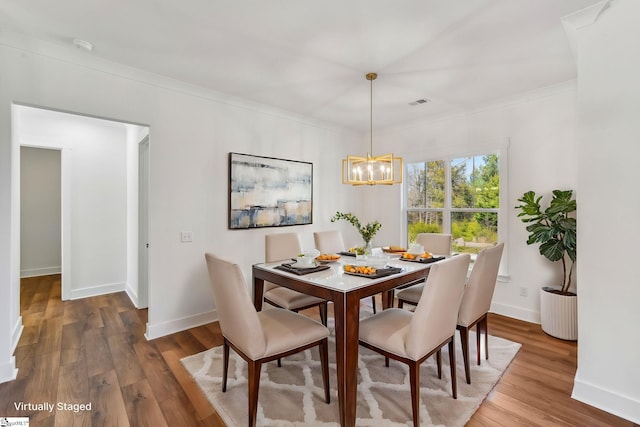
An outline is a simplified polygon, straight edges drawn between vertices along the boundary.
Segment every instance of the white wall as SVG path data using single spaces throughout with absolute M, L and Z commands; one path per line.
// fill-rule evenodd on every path
M 71 210 L 72 268 L 72 298 L 94 295 L 99 287 L 103 293 L 125 289 L 127 260 L 127 222 L 126 137 L 126 130 L 122 127 L 104 128 L 99 132 L 94 132 L 95 128 L 91 126 L 86 128 L 87 133 L 77 137 L 73 144 L 73 174 Z
M 353 134 L 302 119 L 293 114 L 257 105 L 95 59 L 81 52 L 29 40 L 4 32 L 0 36 L 0 65 L 3 83 L 0 87 L 0 123 L 6 123 L 0 132 L 1 162 L 3 179 L 0 183 L 0 230 L 9 234 L 15 213 L 12 206 L 11 189 L 11 174 L 15 169 L 6 160 L 18 142 L 10 143 L 10 103 L 17 102 L 136 123 L 148 124 L 151 130 L 150 175 L 149 321 L 147 335 L 152 338 L 212 320 L 215 316 L 203 255 L 207 250 L 236 259 L 242 266 L 249 282 L 251 264 L 263 260 L 265 233 L 292 231 L 301 232 L 304 246 L 313 246 L 312 231 L 335 227 L 328 220 L 336 209 L 350 210 L 355 190 L 334 191 L 341 186 L 340 160 L 355 139 Z M 228 155 L 230 151 L 314 162 L 314 224 L 309 226 L 237 231 L 227 229 Z M 17 275 L 6 258 L 0 261 L 0 293 L 12 296 L 10 301 L 2 300 L 0 311 L 7 318 L 0 329 L 0 367 L 11 376 L 13 363 L 10 355 L 15 333 L 7 333 L 7 326 L 19 324 Z M 0 254 L 9 257 L 18 245 L 7 246 L 4 239 L 0 245 Z M 193 231 L 194 242 L 180 243 L 180 231 Z M 1 309 L 5 304 L 15 308 L 5 311 Z
M 640 121 L 638 115 L 640 100 L 640 55 L 640 29 L 638 25 L 640 2 L 633 0 L 617 0 L 592 24 L 577 29 L 579 136 L 579 182 L 580 194 L 578 205 L 581 212 L 578 223 L 579 261 L 578 277 L 580 282 L 578 303 L 579 325 L 578 368 L 573 394 L 575 398 L 640 424 L 640 373 L 638 366 L 640 351 L 640 288 L 638 279 L 636 242 L 640 241 L 638 184 L 640 180 L 640 169 L 636 163 L 640 155 Z
M 20 253 L 21 277 L 27 277 L 61 273 L 61 155 L 59 150 L 22 147 L 21 152 L 21 212 Z
M 503 257 L 506 262 L 508 277 L 501 279 L 497 285 L 491 311 L 525 320 L 539 323 L 539 306 L 538 289 L 560 280 L 561 268 L 558 264 L 552 264 L 539 255 L 537 247 L 526 245 L 527 233 L 514 208 L 518 204 L 517 200 L 525 191 L 532 190 L 549 196 L 553 189 L 577 189 L 577 162 L 575 82 L 567 83 L 527 93 L 499 103 L 491 107 L 420 123 L 376 134 L 380 153 L 392 152 L 403 157 L 405 163 L 434 159 L 451 155 L 483 154 L 483 150 L 508 149 L 508 162 L 506 176 L 507 194 L 503 201 L 506 205 L 508 236 Z M 399 235 L 406 239 L 402 225 L 404 218 L 397 208 L 402 196 L 400 187 L 368 189 L 371 193 L 364 205 L 370 211 L 375 211 L 385 224 L 380 233 L 382 241 L 397 241 Z M 520 296 L 521 287 L 526 289 L 527 297 Z M 392 203 L 380 202 L 393 199 Z

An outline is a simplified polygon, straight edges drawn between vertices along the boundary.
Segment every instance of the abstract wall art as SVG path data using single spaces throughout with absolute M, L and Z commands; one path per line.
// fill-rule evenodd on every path
M 236 153 L 229 153 L 229 229 L 240 229 L 300 225 L 312 223 L 312 205 L 313 163 Z

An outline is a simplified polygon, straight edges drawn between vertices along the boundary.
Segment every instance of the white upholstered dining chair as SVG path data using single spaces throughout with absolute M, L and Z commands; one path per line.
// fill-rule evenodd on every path
M 429 252 L 435 255 L 451 256 L 452 252 L 452 234 L 432 233 L 419 233 L 416 237 L 416 242 L 424 247 L 425 251 Z
M 326 327 L 327 321 L 327 301 L 323 299 L 303 293 L 265 281 L 264 286 L 264 300 L 270 304 L 277 307 L 287 309 L 295 312 L 316 306 L 319 307 L 321 321 Z M 265 262 L 287 261 L 297 257 L 301 252 L 299 237 L 297 233 L 279 233 L 277 234 L 270 234 L 265 236 Z
M 471 384 L 469 361 L 469 329 L 476 325 L 477 364 L 480 365 L 481 341 L 480 334 L 484 331 L 485 339 L 485 359 L 488 359 L 488 320 L 487 316 L 491 303 L 496 283 L 500 262 L 504 246 L 504 242 L 495 246 L 484 249 L 478 254 L 468 280 L 458 314 L 457 328 L 460 333 L 464 362 L 466 382 Z
M 254 427 L 256 423 L 260 376 L 262 364 L 319 345 L 325 401 L 330 402 L 328 370 L 328 343 L 329 329 L 314 320 L 288 310 L 276 308 L 257 312 L 248 293 L 243 275 L 237 264 L 208 253 L 205 256 L 223 338 L 223 370 L 222 391 L 226 393 L 230 347 L 248 363 L 248 426 Z
M 440 350 L 443 346 L 448 345 L 453 398 L 457 398 L 457 388 L 455 366 L 455 347 L 454 342 L 458 312 L 463 293 L 470 257 L 467 253 L 444 260 L 433 265 L 427 279 L 427 284 L 414 313 L 397 308 L 388 309 L 360 321 L 359 341 L 360 345 L 383 354 L 388 365 L 388 358 L 403 362 L 409 366 L 413 422 L 413 426 L 419 426 L 419 392 L 420 364 L 434 353 L 438 355 L 438 371 L 440 375 Z
M 337 253 L 345 251 L 344 243 L 341 232 L 337 230 L 328 230 L 330 231 L 315 232 L 313 233 L 314 237 L 315 248 L 322 253 Z M 373 314 L 376 314 L 376 305 L 375 296 L 371 296 Z
M 345 251 L 345 247 L 341 232 L 337 230 L 328 230 L 330 231 L 313 232 L 315 247 L 322 253 L 336 253 L 340 252 Z
M 433 254 L 433 255 L 446 256 L 451 256 L 452 252 L 452 234 L 428 233 L 421 233 L 416 236 L 416 242 L 424 247 L 424 250 Z M 424 286 L 424 281 L 405 288 L 401 290 L 397 293 L 398 305 L 399 308 L 403 308 L 404 303 L 416 305 L 422 293 Z

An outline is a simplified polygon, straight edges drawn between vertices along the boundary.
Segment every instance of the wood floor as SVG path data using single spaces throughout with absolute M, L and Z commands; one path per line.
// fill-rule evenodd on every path
M 60 301 L 60 277 L 55 275 L 22 280 L 21 307 L 24 330 L 15 353 L 19 373 L 16 381 L 0 384 L 0 416 L 29 416 L 32 427 L 105 426 L 225 426 L 180 362 L 180 358 L 197 353 L 223 342 L 217 322 L 151 341 L 144 340 L 147 310 L 136 310 L 124 292 L 120 293 L 72 301 Z M 576 367 L 577 344 L 550 338 L 536 325 L 492 314 L 488 323 L 491 334 L 522 343 L 522 349 L 497 385 L 469 422 L 468 426 L 633 426 L 634 424 L 574 400 L 570 398 Z M 51 412 L 32 410 L 16 410 L 15 405 L 21 402 L 34 404 L 43 403 L 91 404 L 91 411 L 55 410 Z M 309 310 L 309 316 L 317 315 L 317 310 Z

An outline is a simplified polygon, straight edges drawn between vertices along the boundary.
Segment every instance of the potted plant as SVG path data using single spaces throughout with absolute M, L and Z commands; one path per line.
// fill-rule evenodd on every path
M 526 230 L 530 233 L 527 241 L 527 245 L 540 244 L 539 249 L 540 254 L 552 262 L 560 262 L 563 270 L 562 281 L 559 287 L 542 287 L 540 305 L 541 324 L 543 331 L 552 336 L 567 340 L 577 340 L 577 295 L 571 291 L 574 264 L 576 260 L 577 241 L 576 236 L 576 219 L 572 216 L 577 209 L 576 200 L 572 198 L 574 190 L 554 190 L 549 205 L 543 209 L 540 203 L 543 197 L 538 195 L 533 191 L 527 191 L 518 201 L 522 203 L 515 208 L 520 210 L 518 217 L 527 225 Z
M 348 213 L 345 214 L 337 211 L 336 214 L 331 218 L 331 222 L 334 222 L 338 220 L 345 220 L 352 224 L 359 232 L 364 242 L 364 246 L 361 248 L 355 248 L 356 254 L 371 254 L 372 249 L 371 246 L 371 240 L 382 226 L 378 221 L 374 221 L 363 226 L 355 215 Z

